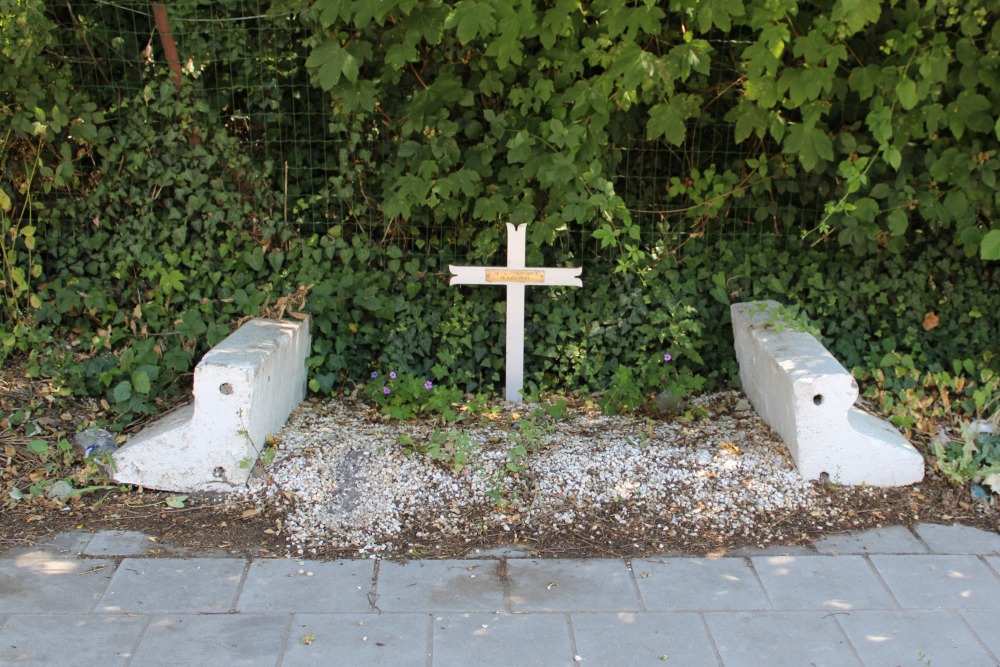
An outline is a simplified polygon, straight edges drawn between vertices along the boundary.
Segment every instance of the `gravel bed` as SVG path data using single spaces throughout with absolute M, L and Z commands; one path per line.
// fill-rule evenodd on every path
M 283 517 L 277 521 L 291 556 L 333 554 L 361 557 L 427 557 L 434 543 L 469 544 L 469 550 L 507 544 L 527 549 L 564 540 L 614 552 L 651 553 L 711 536 L 761 545 L 790 536 L 783 518 L 807 516 L 821 525 L 850 527 L 853 513 L 844 509 L 859 495 L 879 493 L 865 488 L 830 492 L 830 485 L 806 482 L 798 475 L 783 443 L 755 414 L 740 392 L 723 392 L 693 398 L 689 416 L 658 419 L 633 416 L 604 416 L 584 401 L 570 408 L 563 419 L 556 409 L 545 410 L 536 405 L 506 405 L 489 414 L 472 415 L 457 424 L 388 420 L 359 402 L 338 400 L 308 401 L 296 411 L 277 438 L 278 450 L 272 462 L 252 479 L 247 494 L 261 504 L 280 508 Z M 464 468 L 419 452 L 406 453 L 401 437 L 417 443 L 432 441 L 436 430 L 444 448 L 464 445 L 472 452 Z M 526 454 L 511 454 L 520 444 Z

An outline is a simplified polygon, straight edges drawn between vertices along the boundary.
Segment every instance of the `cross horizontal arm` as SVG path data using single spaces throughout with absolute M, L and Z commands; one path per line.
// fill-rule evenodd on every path
M 552 268 L 530 267 L 522 269 L 511 269 L 507 267 L 475 267 L 450 265 L 449 270 L 453 274 L 448 285 L 473 284 L 515 285 L 522 284 L 540 286 L 545 285 L 582 287 L 580 276 L 583 268 Z

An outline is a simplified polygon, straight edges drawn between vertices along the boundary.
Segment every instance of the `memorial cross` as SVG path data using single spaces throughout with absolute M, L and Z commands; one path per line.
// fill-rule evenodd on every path
M 523 384 L 524 309 L 525 287 L 542 285 L 582 287 L 581 268 L 561 268 L 525 267 L 525 246 L 527 223 L 516 226 L 507 222 L 507 267 L 487 267 L 449 266 L 452 276 L 448 285 L 472 284 L 505 285 L 507 289 L 506 312 L 506 339 L 505 344 L 506 362 L 505 395 L 507 401 L 520 403 Z

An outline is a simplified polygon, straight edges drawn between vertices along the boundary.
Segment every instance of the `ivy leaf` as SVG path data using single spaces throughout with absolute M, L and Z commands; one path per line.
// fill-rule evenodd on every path
M 789 128 L 784 141 L 784 147 L 787 152 L 798 156 L 803 166 L 809 171 L 814 170 L 820 160 L 833 160 L 833 145 L 826 132 L 812 124 L 798 123 Z
M 980 255 L 983 260 L 1000 260 L 1000 230 L 991 230 L 982 239 L 980 245 Z
M 486 3 L 475 0 L 461 0 L 445 22 L 445 28 L 455 28 L 461 44 L 465 44 L 480 35 L 485 36 L 491 35 L 496 26 L 496 20 L 494 16 L 494 9 Z
M 995 125 L 995 133 L 998 139 L 1000 139 L 1000 118 L 998 118 Z
M 129 400 L 132 395 L 132 384 L 127 380 L 123 380 L 113 389 L 112 395 L 116 403 L 123 403 Z
M 149 394 L 151 390 L 151 383 L 148 374 L 144 371 L 138 370 L 132 373 L 131 378 L 132 385 L 135 391 L 140 394 Z
M 184 282 L 187 278 L 177 269 L 171 269 L 168 271 L 163 271 L 160 276 L 159 283 L 159 287 L 167 296 L 173 292 L 184 293 Z

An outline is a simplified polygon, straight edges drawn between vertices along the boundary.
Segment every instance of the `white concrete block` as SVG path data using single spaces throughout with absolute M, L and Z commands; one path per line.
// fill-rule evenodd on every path
M 858 385 L 851 375 L 813 335 L 775 323 L 773 311 L 781 306 L 773 301 L 732 304 L 731 310 L 736 352 L 743 388 L 756 411 L 784 440 L 801 474 L 807 479 L 820 479 L 826 476 L 832 481 L 850 485 L 895 486 L 916 483 L 924 477 L 924 460 L 920 453 L 889 423 L 853 407 L 859 394 Z
M 208 352 L 194 371 L 194 403 L 160 418 L 114 452 L 114 481 L 155 489 L 183 492 L 208 491 L 233 491 L 245 485 L 252 467 L 265 445 L 267 435 L 281 430 L 291 411 L 305 398 L 307 377 L 305 361 L 310 348 L 309 321 L 293 321 L 258 318 L 248 322 Z

